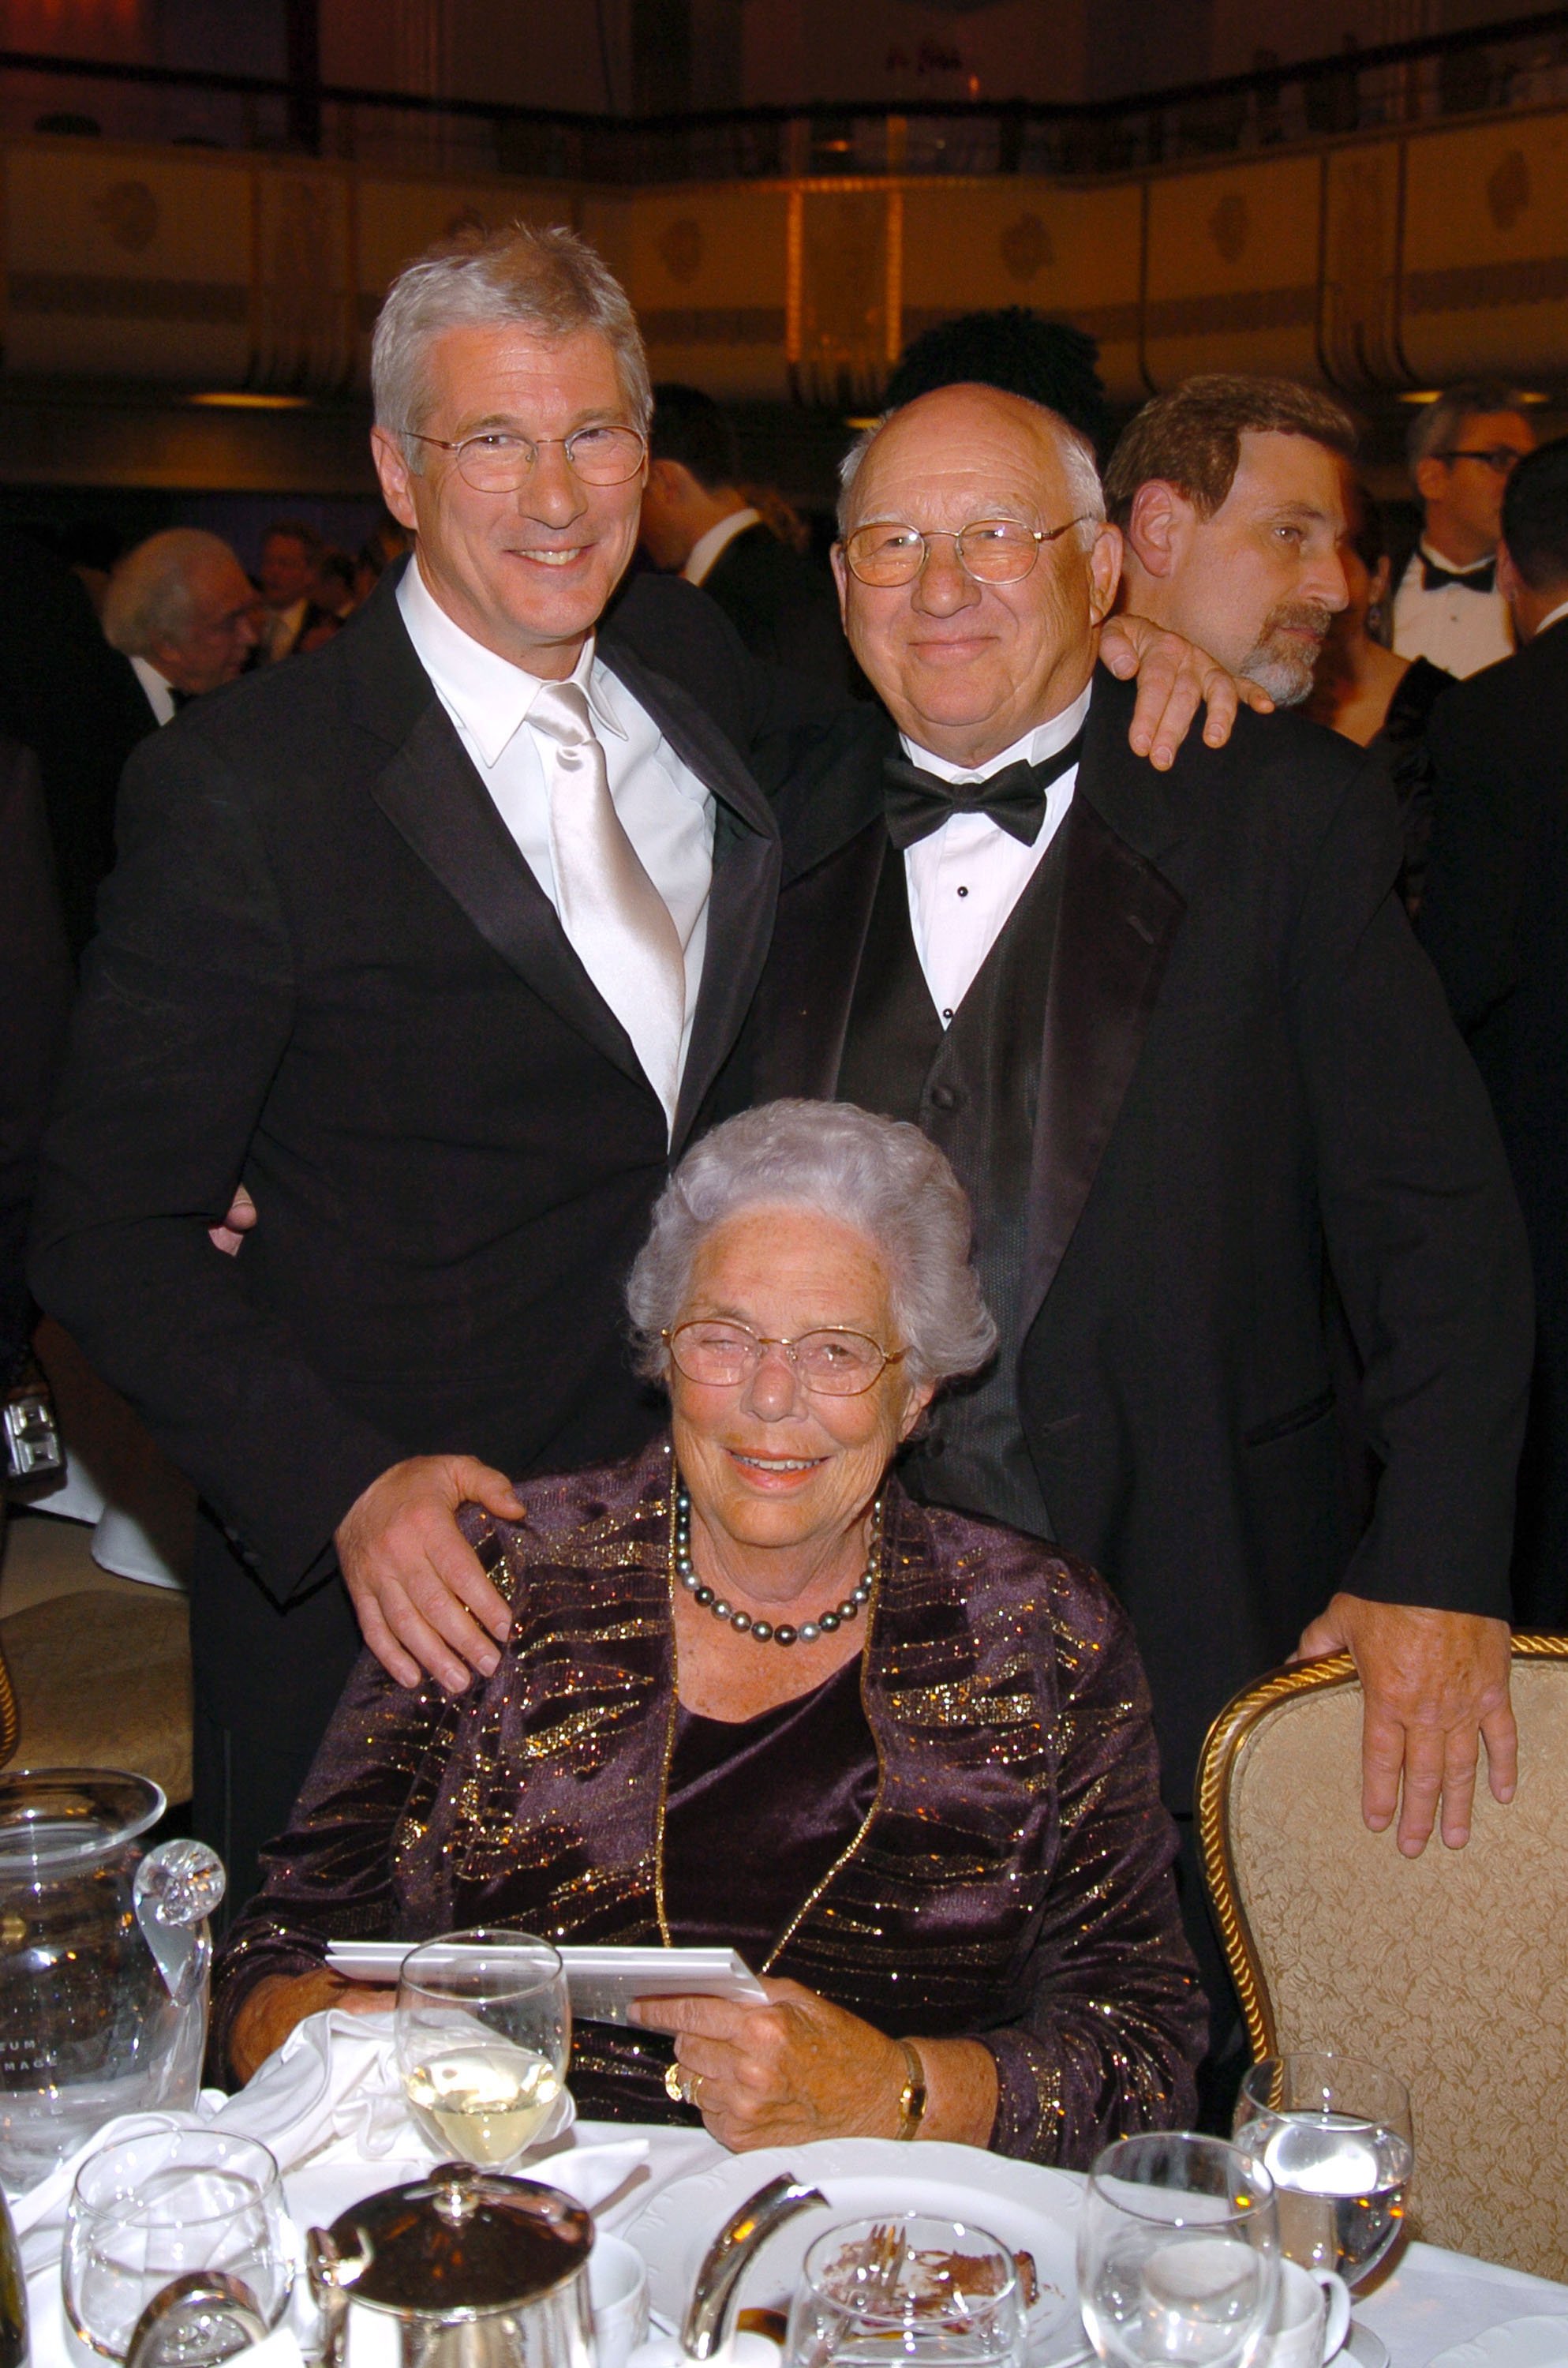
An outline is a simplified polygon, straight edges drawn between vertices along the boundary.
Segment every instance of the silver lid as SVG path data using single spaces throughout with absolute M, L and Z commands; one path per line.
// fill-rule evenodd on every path
M 465 2163 L 439 2166 L 427 2179 L 369 2197 L 344 2213 L 326 2232 L 313 2232 L 316 2277 L 355 2301 L 400 2317 L 460 2320 L 512 2309 L 556 2289 L 584 2267 L 594 2239 L 591 2215 L 564 2194 L 540 2182 L 480 2170 Z

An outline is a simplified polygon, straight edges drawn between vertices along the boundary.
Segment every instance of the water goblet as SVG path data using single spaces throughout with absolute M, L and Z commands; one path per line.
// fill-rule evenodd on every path
M 1156 2362 L 1184 2362 L 1195 2368 L 1249 2368 L 1266 2334 L 1276 2300 L 1279 2251 L 1272 2182 L 1253 2159 L 1219 2139 L 1178 2132 L 1126 2138 L 1103 2150 L 1093 2166 L 1080 2216 L 1077 2260 L 1080 2304 L 1086 2331 L 1099 2359 L 1116 2368 L 1150 2368 Z
M 1282 2249 L 1304 2268 L 1335 2270 L 1352 2289 L 1381 2261 L 1399 2233 L 1415 2162 L 1409 2094 L 1397 2076 L 1371 2063 L 1326 2049 L 1294 2051 L 1252 2065 L 1243 2080 L 1233 2117 L 1233 2141 L 1264 2165 L 1276 2185 Z
M 220 2272 L 244 2285 L 264 2327 L 276 2328 L 288 2304 L 292 2283 L 293 2250 L 278 2166 L 268 2149 L 255 2140 L 211 2128 L 155 2132 L 106 2146 L 81 2164 L 68 2206 L 62 2270 L 65 2316 L 78 2341 L 108 2361 L 123 2362 L 145 2307 L 168 2283 L 198 2272 Z M 210 2368 L 244 2342 L 233 2330 L 193 2321 L 187 2340 L 170 2358 L 174 2368 Z
M 564 1971 L 558 1952 L 543 1939 L 504 1928 L 478 1928 L 436 1939 L 410 1952 L 402 1968 L 394 2014 L 394 2050 L 406 2098 L 417 2127 L 441 2156 L 493 2169 L 509 2163 L 543 2134 L 562 2096 L 570 2052 L 571 2013 Z
M 790 2313 L 785 2351 L 786 2368 L 876 2368 L 891 2361 L 929 2363 L 929 2368 L 1022 2368 L 1024 2317 L 1014 2257 L 997 2238 L 971 2225 L 919 2214 L 890 2214 L 839 2225 L 817 2238 L 808 2250 Z

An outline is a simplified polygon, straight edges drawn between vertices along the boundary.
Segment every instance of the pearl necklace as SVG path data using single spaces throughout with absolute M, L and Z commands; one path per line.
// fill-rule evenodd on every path
M 738 1633 L 789 1648 L 798 1642 L 811 1644 L 855 1619 L 869 1599 L 881 1555 L 882 1526 L 882 1500 L 880 1497 L 873 1507 L 871 1536 L 866 1570 L 852 1593 L 833 1609 L 796 1626 L 751 1618 L 700 1580 L 693 1566 L 690 1549 L 691 1510 L 689 1496 L 684 1485 L 677 1483 L 671 1553 L 673 1574 L 698 1604 Z

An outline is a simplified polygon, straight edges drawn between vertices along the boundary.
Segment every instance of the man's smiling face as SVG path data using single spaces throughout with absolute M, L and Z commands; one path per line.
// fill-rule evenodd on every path
M 1115 594 L 1121 548 L 1117 531 L 1093 521 L 1043 543 L 1026 575 L 1002 584 L 977 581 L 960 562 L 953 535 L 980 521 L 1009 519 L 1048 535 L 1081 512 L 1052 415 L 1015 396 L 977 385 L 960 385 L 924 395 L 895 414 L 868 450 L 853 486 L 846 530 L 887 521 L 933 535 L 925 564 L 913 583 L 891 587 L 868 586 L 850 573 L 841 546 L 833 553 L 845 623 L 855 654 L 898 726 L 915 745 L 964 766 L 978 766 L 1073 702 L 1092 674 L 1100 623 Z
M 544 442 L 522 488 L 505 494 L 477 492 L 460 473 L 454 455 L 424 443 L 422 471 L 410 471 L 395 437 L 380 427 L 373 432 L 376 456 L 388 507 L 417 537 L 417 561 L 428 589 L 456 623 L 487 648 L 545 679 L 565 679 L 631 559 L 636 542 L 645 467 L 621 484 L 588 485 L 575 475 L 559 441 Z M 505 430 L 530 438 L 560 438 L 593 424 L 632 425 L 611 345 L 595 329 L 552 337 L 507 324 L 449 329 L 436 338 L 425 356 L 425 381 L 432 399 L 419 429 L 451 444 L 483 431 Z

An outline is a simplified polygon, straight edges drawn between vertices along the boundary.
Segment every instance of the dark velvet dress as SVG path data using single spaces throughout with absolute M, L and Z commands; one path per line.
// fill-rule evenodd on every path
M 1206 2018 L 1171 1884 L 1174 1834 L 1161 1804 L 1147 1691 L 1126 1618 L 1094 1573 L 1019 1534 L 887 1493 L 883 1554 L 860 1659 L 797 1701 L 735 1725 L 684 1713 L 676 1698 L 671 1592 L 672 1469 L 667 1441 L 629 1463 L 524 1485 L 525 1525 L 473 1520 L 470 1530 L 517 1616 L 497 1673 L 450 1702 L 433 1685 L 404 1692 L 367 1652 L 352 1678 L 285 1834 L 265 1857 L 266 1884 L 220 1952 L 213 2035 L 222 2051 L 240 2000 L 261 1975 L 312 1971 L 334 1938 L 421 1937 L 483 1922 L 510 1922 L 565 1941 L 733 1944 L 758 1971 L 790 1976 L 893 2035 L 978 2037 L 994 2056 L 1000 2086 L 993 2149 L 1080 2167 L 1115 2135 L 1189 2122 Z M 571 2082 L 581 2110 L 619 2119 L 693 2120 L 665 2095 L 665 2037 L 585 2023 L 574 2030 Z

